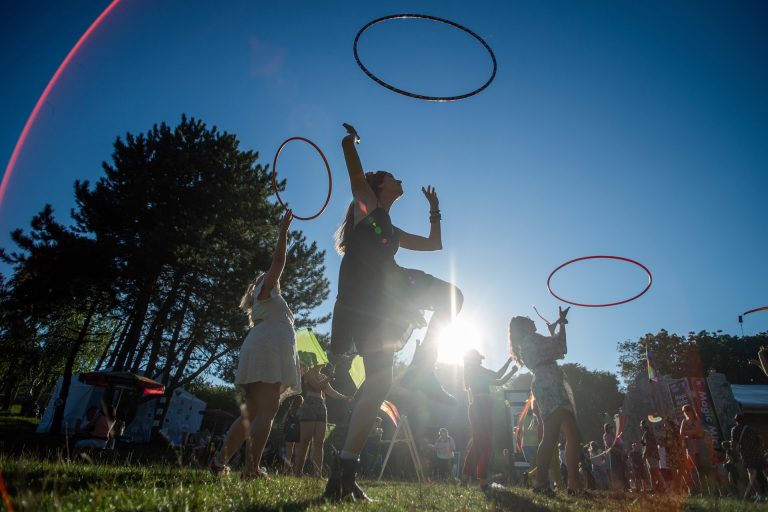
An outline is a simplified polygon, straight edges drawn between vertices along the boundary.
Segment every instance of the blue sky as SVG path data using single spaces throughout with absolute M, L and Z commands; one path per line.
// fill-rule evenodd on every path
M 643 298 L 621 307 L 571 310 L 568 361 L 603 370 L 616 369 L 615 343 L 664 328 L 681 334 L 704 329 L 739 334 L 738 313 L 767 304 L 766 234 L 768 147 L 768 6 L 760 2 L 456 2 L 307 2 L 123 0 L 79 52 L 50 95 L 20 155 L 0 212 L 0 245 L 10 247 L 8 232 L 23 225 L 48 201 L 62 220 L 69 218 L 74 179 L 97 180 L 116 136 L 145 131 L 155 122 L 177 123 L 183 112 L 238 135 L 244 148 L 258 150 L 263 163 L 270 163 L 279 144 L 291 135 L 310 138 L 324 150 L 332 168 L 335 189 L 328 210 L 319 220 L 294 224 L 327 251 L 328 276 L 334 290 L 320 314 L 332 308 L 339 261 L 332 249 L 332 235 L 350 196 L 340 145 L 342 121 L 354 124 L 363 138 L 359 150 L 366 169 L 387 169 L 403 180 L 406 194 L 391 211 L 394 222 L 407 231 L 427 233 L 428 206 L 418 189 L 434 184 L 442 201 L 444 250 L 438 253 L 399 252 L 398 262 L 457 282 L 467 299 L 461 317 L 466 333 L 495 366 L 506 358 L 506 325 L 511 315 L 533 315 L 532 303 L 551 319 L 559 304 L 546 290 L 547 275 L 562 262 L 582 256 L 604 254 L 634 258 L 651 268 L 655 283 Z M 375 84 L 354 63 L 351 44 L 358 30 L 373 18 L 401 12 L 425 13 L 459 22 L 484 37 L 499 59 L 496 81 L 479 96 L 453 103 L 430 103 L 402 97 Z M 0 82 L 0 158 L 4 169 L 30 111 L 63 58 L 108 1 L 41 2 L 4 2 L 0 8 L 0 55 L 5 79 Z M 360 39 L 361 56 L 370 69 L 396 85 L 424 94 L 459 94 L 483 84 L 492 69 L 486 52 L 476 41 L 456 29 L 424 21 L 403 20 L 375 26 Z M 611 262 L 589 262 L 566 268 L 552 280 L 557 293 L 577 301 L 610 302 L 632 296 L 643 288 L 645 276 L 636 266 Z M 286 149 L 279 165 L 289 187 L 284 196 L 299 214 L 312 213 L 323 201 L 326 184 L 321 160 L 297 142 Z M 768 313 L 746 317 L 745 335 L 768 330 Z

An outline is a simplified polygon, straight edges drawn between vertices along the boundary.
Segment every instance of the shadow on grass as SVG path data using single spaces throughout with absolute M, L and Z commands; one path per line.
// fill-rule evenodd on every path
M 505 490 L 495 490 L 491 491 L 488 497 L 489 504 L 491 509 L 496 508 L 504 510 L 513 510 L 521 512 L 549 512 L 551 509 L 536 503 L 529 497 L 509 491 L 511 490 L 503 489 Z
M 311 507 L 318 507 L 326 503 L 331 504 L 333 502 L 327 502 L 321 497 L 290 503 L 283 505 L 278 509 L 282 512 L 296 512 L 303 511 Z M 241 512 L 274 512 L 275 508 L 272 506 L 265 506 L 254 504 L 238 509 Z

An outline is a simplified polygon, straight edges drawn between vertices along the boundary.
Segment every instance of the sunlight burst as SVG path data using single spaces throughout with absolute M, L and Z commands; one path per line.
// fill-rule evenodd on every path
M 440 334 L 438 345 L 438 361 L 443 363 L 452 364 L 462 364 L 464 353 L 471 348 L 479 348 L 479 344 L 481 337 L 481 332 L 475 323 L 465 318 L 457 318 L 449 325 L 444 328 Z

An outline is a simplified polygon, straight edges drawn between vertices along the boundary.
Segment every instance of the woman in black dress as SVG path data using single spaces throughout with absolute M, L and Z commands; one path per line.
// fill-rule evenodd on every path
M 439 202 L 435 189 L 430 186 L 421 189 L 430 206 L 429 218 L 430 230 L 428 237 L 411 234 L 394 226 L 389 215 L 390 208 L 403 193 L 402 182 L 386 171 L 364 172 L 354 144 L 360 141 L 353 127 L 344 125 L 348 133 L 341 142 L 354 198 L 337 233 L 337 250 L 343 257 L 340 269 L 337 298 L 333 315 L 331 350 L 334 357 L 358 352 L 363 358 L 367 378 L 357 394 L 344 445 L 339 457 L 339 462 L 327 484 L 325 496 L 337 500 L 347 496 L 363 500 L 369 499 L 355 482 L 358 458 L 381 405 L 392 384 L 394 355 L 407 341 L 413 329 L 425 326 L 421 310 L 430 310 L 434 312 L 423 342 L 417 349 L 412 363 L 400 384 L 424 392 L 432 401 L 453 402 L 454 398 L 444 391 L 434 375 L 434 366 L 437 358 L 436 333 L 461 309 L 463 297 L 455 286 L 423 272 L 399 267 L 393 258 L 399 247 L 419 251 L 434 251 L 442 249 Z

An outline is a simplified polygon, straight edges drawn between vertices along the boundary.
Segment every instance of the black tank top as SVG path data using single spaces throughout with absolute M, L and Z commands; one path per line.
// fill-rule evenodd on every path
M 381 296 L 385 277 L 388 272 L 398 268 L 393 258 L 399 247 L 399 234 L 392 224 L 389 214 L 383 208 L 378 207 L 356 225 L 351 232 L 340 267 L 338 291 L 337 299 L 343 303 L 375 301 L 377 296 Z

